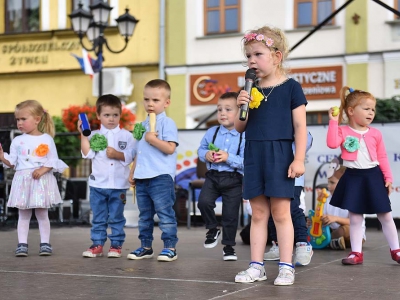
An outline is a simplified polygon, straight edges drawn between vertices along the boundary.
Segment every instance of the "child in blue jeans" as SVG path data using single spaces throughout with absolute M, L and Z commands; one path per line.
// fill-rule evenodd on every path
M 125 237 L 124 226 L 126 222 L 123 212 L 126 201 L 126 192 L 129 187 L 128 179 L 129 173 L 129 166 L 132 161 L 132 152 L 134 140 L 131 133 L 125 129 L 121 129 L 119 125 L 122 109 L 121 100 L 112 94 L 100 96 L 96 103 L 97 117 L 101 123 L 101 129 L 93 131 L 89 137 L 84 136 L 80 127 L 82 122 L 78 120 L 78 129 L 81 134 L 81 150 L 83 158 L 92 160 L 92 172 L 89 177 L 90 195 L 90 205 L 93 215 L 91 234 L 92 246 L 83 253 L 83 257 L 92 258 L 102 256 L 104 243 L 107 239 L 107 227 L 111 227 L 111 232 L 108 236 L 111 242 L 111 246 L 108 253 L 108 257 L 113 258 L 117 258 L 121 257 L 121 252 Z
M 147 83 L 144 88 L 144 107 L 147 113 L 156 113 L 156 123 L 155 132 L 151 132 L 149 116 L 139 125 L 135 126 L 134 135 L 137 140 L 136 149 L 136 155 L 129 179 L 130 184 L 136 187 L 136 195 L 139 212 L 139 238 L 141 242 L 141 246 L 127 256 L 128 259 L 135 260 L 153 257 L 152 244 L 153 240 L 154 218 L 156 212 L 159 219 L 159 226 L 162 232 L 161 238 L 164 244 L 164 248 L 158 256 L 156 260 L 167 262 L 177 260 L 176 245 L 178 241 L 177 232 L 177 224 L 173 207 L 175 202 L 175 190 L 174 181 L 176 169 L 178 138 L 178 132 L 175 122 L 166 116 L 165 108 L 169 106 L 171 89 L 169 84 L 165 81 L 160 79 L 155 79 Z

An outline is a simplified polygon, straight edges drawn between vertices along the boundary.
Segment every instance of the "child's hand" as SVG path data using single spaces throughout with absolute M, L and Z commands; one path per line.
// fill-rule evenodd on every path
M 329 119 L 332 120 L 338 121 L 339 117 L 339 115 L 334 116 L 334 107 L 331 107 L 328 112 L 329 116 Z
M 222 150 L 217 151 L 219 152 L 215 152 L 214 157 L 214 163 L 219 163 L 226 162 L 229 156 L 230 155 L 226 152 Z
M 293 178 L 297 178 L 303 175 L 305 171 L 305 169 L 304 162 L 299 160 L 294 160 L 289 167 L 288 172 L 288 177 Z
M 211 150 L 207 152 L 205 156 L 205 159 L 209 162 L 214 163 L 214 156 L 216 152 L 212 150 Z
M 308 217 L 306 219 L 306 225 L 307 229 L 309 227 L 311 227 L 312 223 L 311 219 Z
M 135 182 L 134 178 L 130 177 L 129 178 L 128 180 L 130 184 L 132 187 L 135 187 Z
M 147 141 L 150 145 L 154 144 L 154 140 L 155 142 L 158 138 L 156 137 L 158 137 L 158 133 L 156 132 L 146 132 L 145 137 L 145 141 Z
M 118 151 L 117 151 L 113 148 L 108 146 L 106 149 L 106 154 L 108 158 L 113 159 L 117 159 Z
M 32 174 L 33 179 L 37 179 L 36 180 L 40 179 L 40 177 L 42 177 L 47 171 L 48 173 L 49 168 L 41 167 L 41 168 L 34 170 Z
M 240 107 L 240 106 L 250 102 L 251 98 L 251 97 L 245 90 L 241 90 L 237 98 L 237 106 Z
M 323 221 L 323 225 L 328 225 L 332 223 L 336 222 L 336 216 L 330 215 L 324 215 L 321 218 L 322 223 Z
M 82 134 L 82 129 L 81 128 L 82 122 L 79 118 L 77 124 L 77 129 L 80 134 Z
M 385 185 L 386 189 L 387 187 L 388 192 L 388 196 L 390 196 L 390 194 L 391 194 L 393 190 L 392 183 L 390 182 L 386 182 Z

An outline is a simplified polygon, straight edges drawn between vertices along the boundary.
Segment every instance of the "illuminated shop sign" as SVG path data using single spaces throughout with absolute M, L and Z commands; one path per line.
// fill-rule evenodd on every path
M 291 77 L 300 83 L 302 87 L 307 100 L 333 99 L 340 98 L 340 90 L 343 84 L 342 82 L 343 75 L 342 66 L 333 66 L 329 67 L 306 68 L 296 69 L 292 69 L 289 75 Z
M 331 66 L 329 67 L 321 67 L 292 69 L 288 75 L 300 83 L 308 100 L 335 99 L 340 98 L 339 94 L 343 83 L 343 75 L 342 66 Z M 216 104 L 221 94 L 231 91 L 238 92 L 244 85 L 244 72 L 236 73 L 201 74 L 190 76 L 190 105 L 207 105 Z

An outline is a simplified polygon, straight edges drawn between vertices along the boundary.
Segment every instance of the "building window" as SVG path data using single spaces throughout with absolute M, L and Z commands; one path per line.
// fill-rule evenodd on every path
M 295 6 L 294 11 L 294 18 L 295 24 L 294 24 L 296 28 L 300 27 L 304 27 L 315 26 L 319 24 L 329 16 L 334 10 L 334 0 L 295 0 L 294 2 Z M 334 18 L 326 24 L 333 25 L 334 23 Z
M 40 31 L 40 0 L 5 0 L 5 22 L 6 20 L 5 29 L 5 33 Z
M 323 125 L 329 124 L 329 119 L 328 112 L 326 111 L 322 111 L 318 112 L 308 112 L 307 111 L 306 118 L 307 125 L 318 125 L 325 124 Z
M 228 33 L 234 33 L 240 31 L 240 0 L 204 0 L 204 14 L 205 18 L 204 23 L 204 29 L 205 35 L 219 34 Z
M 77 9 L 80 1 L 83 5 L 83 7 L 82 8 L 88 11 L 90 11 L 89 5 L 92 5 L 100 1 L 107 2 L 107 0 L 73 0 L 73 10 Z

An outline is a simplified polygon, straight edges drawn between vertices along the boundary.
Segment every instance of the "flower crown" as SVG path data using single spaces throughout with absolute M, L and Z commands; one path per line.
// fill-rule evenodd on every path
M 274 43 L 274 41 L 272 38 L 266 37 L 262 34 L 252 33 L 248 33 L 250 34 L 246 34 L 243 39 L 245 40 L 243 44 L 247 44 L 252 41 L 257 41 L 262 42 L 268 47 L 272 47 Z

